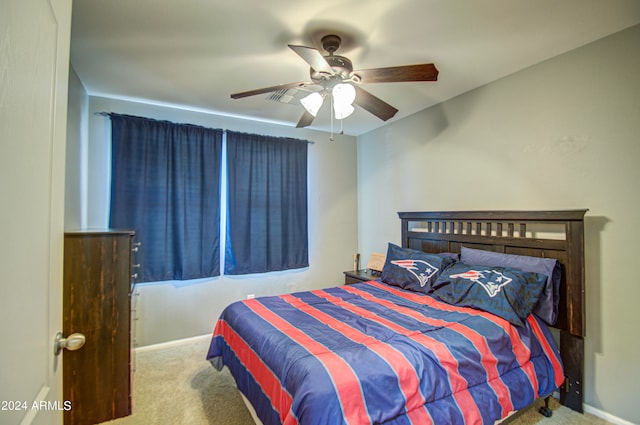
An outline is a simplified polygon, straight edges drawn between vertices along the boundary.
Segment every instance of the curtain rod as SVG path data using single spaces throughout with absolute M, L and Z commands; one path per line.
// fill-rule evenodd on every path
M 102 111 L 100 112 L 94 112 L 94 115 L 99 116 L 109 116 L 115 113 Z M 302 142 L 305 142 L 309 144 L 315 144 L 315 142 L 310 140 L 308 140 L 296 139 L 299 140 Z M 228 130 L 225 129 L 222 131 L 226 133 Z M 236 131 L 234 130 L 230 130 L 228 131 Z

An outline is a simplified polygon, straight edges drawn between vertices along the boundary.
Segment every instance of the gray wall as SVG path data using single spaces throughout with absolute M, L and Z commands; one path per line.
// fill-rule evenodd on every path
M 365 258 L 373 251 L 384 252 L 387 241 L 400 242 L 400 228 L 397 211 L 426 210 L 523 209 L 564 209 L 589 208 L 586 221 L 586 306 L 587 318 L 585 395 L 587 404 L 634 423 L 640 423 L 640 409 L 637 404 L 640 376 L 637 302 L 640 298 L 640 287 L 634 267 L 638 259 L 640 191 L 640 25 L 547 61 L 359 137 L 358 142 L 358 204 L 359 248 Z
M 86 182 L 85 170 L 81 165 L 86 162 L 83 160 L 84 152 L 82 147 L 86 145 L 87 134 L 88 112 L 88 95 L 74 69 L 70 66 L 69 73 L 69 88 L 67 114 L 67 131 L 65 189 L 65 228 L 84 228 L 83 219 L 84 210 L 82 204 L 81 194 L 84 193 L 83 187 Z
M 108 224 L 110 177 L 110 121 L 108 117 L 96 115 L 95 112 L 114 112 L 219 128 L 270 135 L 287 136 L 314 141 L 308 152 L 309 230 L 309 268 L 291 271 L 232 277 L 227 276 L 189 281 L 174 281 L 142 284 L 137 286 L 134 302 L 138 319 L 135 323 L 134 334 L 138 345 L 147 345 L 210 333 L 223 308 L 231 302 L 246 298 L 248 294 L 270 295 L 338 285 L 344 282 L 343 271 L 352 268 L 352 259 L 357 245 L 356 138 L 342 135 L 331 142 L 328 134 L 314 131 L 238 119 L 168 107 L 107 98 L 88 97 L 88 114 L 75 113 L 70 122 L 76 128 L 88 127 L 86 137 L 80 129 L 69 143 L 67 168 L 67 229 L 88 228 L 106 228 Z M 80 110 L 85 94 L 80 82 L 74 80 L 73 97 L 69 108 Z M 82 185 L 74 181 L 80 176 Z

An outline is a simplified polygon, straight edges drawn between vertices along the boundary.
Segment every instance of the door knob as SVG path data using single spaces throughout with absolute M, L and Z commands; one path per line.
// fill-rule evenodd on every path
M 64 339 L 62 332 L 57 332 L 54 343 L 54 353 L 57 357 L 65 347 L 67 350 L 74 351 L 80 349 L 86 343 L 86 338 L 83 334 L 79 333 L 73 333 L 68 337 Z

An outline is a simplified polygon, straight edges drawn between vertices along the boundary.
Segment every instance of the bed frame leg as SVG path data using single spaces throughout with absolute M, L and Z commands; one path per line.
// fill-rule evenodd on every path
M 560 390 L 560 403 L 565 406 L 580 413 L 583 413 L 583 392 L 582 388 L 584 380 L 584 341 L 582 337 L 572 335 L 568 332 L 560 331 L 560 351 L 564 366 L 565 378 L 565 383 Z
M 549 406 L 549 403 L 551 396 L 550 394 L 549 396 L 545 397 L 544 402 L 544 406 L 541 406 L 538 410 L 538 412 L 542 415 L 546 417 L 551 417 L 553 413 L 553 412 Z

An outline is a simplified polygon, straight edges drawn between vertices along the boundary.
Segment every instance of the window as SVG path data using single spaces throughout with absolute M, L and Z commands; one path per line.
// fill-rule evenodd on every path
M 226 212 L 226 236 L 223 259 L 225 274 L 246 274 L 308 267 L 307 186 L 307 143 L 299 140 L 241 133 L 228 131 L 226 136 L 227 164 L 221 163 L 224 142 L 222 130 L 116 114 L 110 114 L 112 122 L 112 184 L 110 226 L 114 228 L 133 228 L 143 246 L 139 257 L 142 267 L 139 281 L 185 280 L 220 275 L 220 212 L 223 207 Z M 221 174 L 224 165 L 227 173 L 226 204 L 221 206 Z
M 227 228 L 225 255 L 225 274 L 244 274 L 308 267 L 307 176 L 307 144 L 295 139 L 255 135 L 227 131 L 227 179 L 228 183 Z
M 112 126 L 112 182 L 110 224 L 112 228 L 133 228 L 143 247 L 138 258 L 143 266 L 139 275 L 139 282 L 192 279 L 219 275 L 220 265 L 220 171 L 223 131 L 185 124 L 179 124 L 123 115 L 111 114 Z

